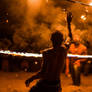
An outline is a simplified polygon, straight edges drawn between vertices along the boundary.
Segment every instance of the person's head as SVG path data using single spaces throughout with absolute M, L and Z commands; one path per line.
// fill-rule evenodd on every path
M 76 46 L 79 45 L 80 41 L 80 37 L 77 35 L 75 35 L 73 39 Z
M 54 48 L 59 47 L 60 47 L 63 41 L 63 34 L 61 32 L 57 31 L 53 33 L 52 32 L 51 38 L 52 44 Z

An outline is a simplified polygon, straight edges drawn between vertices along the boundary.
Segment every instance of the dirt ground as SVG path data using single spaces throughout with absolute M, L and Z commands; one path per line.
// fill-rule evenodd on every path
M 33 81 L 30 85 L 30 87 L 26 87 L 24 83 L 26 79 L 33 75 L 35 73 L 25 72 L 1 72 L 0 70 L 0 92 L 28 92 L 29 89 L 34 85 L 35 85 L 35 84 L 37 80 Z M 64 75 L 66 74 L 61 74 L 61 78 L 62 82 L 61 80 L 62 86 L 62 92 L 92 92 L 92 74 L 91 74 L 88 76 L 81 75 L 81 86 L 77 87 L 72 85 L 72 81 L 70 76 L 69 78 Z

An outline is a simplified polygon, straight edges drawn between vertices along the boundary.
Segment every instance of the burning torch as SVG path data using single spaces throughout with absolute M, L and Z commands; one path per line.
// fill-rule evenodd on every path
M 67 21 L 69 33 L 70 40 L 73 40 L 72 36 L 71 27 L 72 15 L 71 11 L 70 13 L 69 11 L 67 14 Z

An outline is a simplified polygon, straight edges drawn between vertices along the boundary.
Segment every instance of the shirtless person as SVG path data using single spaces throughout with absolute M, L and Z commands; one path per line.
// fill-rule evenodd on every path
M 64 48 L 62 44 L 63 40 L 63 34 L 58 31 L 57 31 L 53 33 L 51 37 L 51 39 L 53 47 L 52 48 L 45 51 L 43 51 L 43 65 L 41 71 L 39 72 L 38 73 L 27 80 L 26 80 L 25 84 L 27 85 L 25 86 L 29 86 L 30 82 L 31 82 L 35 79 L 40 79 L 37 83 L 36 85 L 31 88 L 30 92 L 61 92 L 60 77 L 61 70 L 63 70 L 63 67 L 66 59 L 67 51 L 65 48 L 65 46 Z M 68 20 L 69 25 L 71 21 L 71 16 L 69 13 L 67 18 Z M 70 34 L 71 33 L 70 30 L 69 29 L 69 33 L 70 31 L 69 36 Z M 69 26 L 68 28 L 70 28 Z

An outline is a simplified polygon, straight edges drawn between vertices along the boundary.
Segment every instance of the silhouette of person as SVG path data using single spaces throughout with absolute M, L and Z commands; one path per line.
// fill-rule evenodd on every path
M 62 45 L 63 39 L 63 34 L 61 32 L 57 31 L 53 33 L 52 32 L 51 39 L 52 45 L 53 47 L 49 49 L 43 51 L 42 56 L 43 54 L 43 64 L 41 69 L 40 72 L 39 72 L 35 75 L 25 81 L 26 86 L 29 86 L 30 82 L 31 82 L 36 79 L 40 79 L 37 83 L 36 85 L 31 88 L 30 92 L 61 92 L 62 88 L 61 90 L 60 74 L 63 69 L 67 54 L 67 49 Z M 70 15 L 68 15 L 68 19 L 69 21 L 68 20 L 69 24 L 71 22 Z

